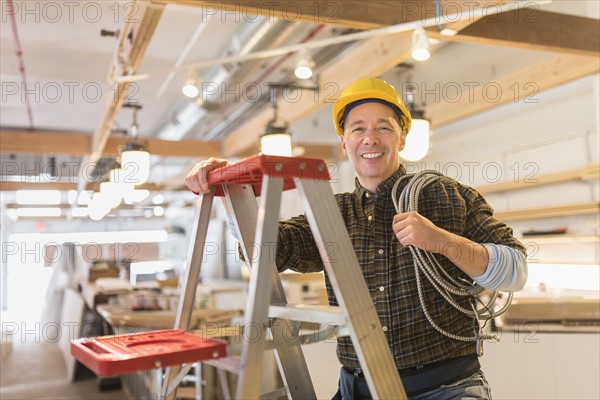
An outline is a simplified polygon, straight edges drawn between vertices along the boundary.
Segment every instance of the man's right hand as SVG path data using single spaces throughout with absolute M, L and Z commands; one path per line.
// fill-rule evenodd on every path
M 210 191 L 210 185 L 207 180 L 208 171 L 209 172 L 213 170 L 230 164 L 229 160 L 222 159 L 210 158 L 210 159 L 197 163 L 188 173 L 185 178 L 186 184 L 190 190 L 196 194 L 207 193 Z

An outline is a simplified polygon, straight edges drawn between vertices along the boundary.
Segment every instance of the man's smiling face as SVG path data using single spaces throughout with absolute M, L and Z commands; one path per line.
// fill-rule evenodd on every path
M 353 108 L 349 113 L 344 122 L 344 135 L 342 139 L 343 149 L 357 175 L 361 185 L 371 192 L 375 192 L 377 186 L 391 176 L 396 171 L 400 164 L 398 152 L 404 148 L 405 140 L 405 134 L 402 132 L 395 113 L 390 107 L 379 103 L 369 102 Z

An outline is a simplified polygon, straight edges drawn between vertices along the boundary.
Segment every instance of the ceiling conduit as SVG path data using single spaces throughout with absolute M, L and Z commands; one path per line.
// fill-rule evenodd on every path
M 172 120 L 176 123 L 170 122 L 163 126 L 157 135 L 162 139 L 169 140 L 179 140 L 185 137 L 200 120 L 210 112 L 220 109 L 226 102 L 221 101 L 224 97 L 223 93 L 231 82 L 238 82 L 243 79 L 258 61 L 211 67 L 202 78 L 202 86 L 199 88 L 201 92 L 196 101 L 191 102 L 177 112 Z M 270 23 L 268 18 L 261 17 L 259 21 L 244 22 L 233 36 L 231 40 L 231 45 L 223 51 L 223 56 L 244 55 L 268 47 L 276 38 L 281 36 L 295 24 L 284 20 L 276 20 Z

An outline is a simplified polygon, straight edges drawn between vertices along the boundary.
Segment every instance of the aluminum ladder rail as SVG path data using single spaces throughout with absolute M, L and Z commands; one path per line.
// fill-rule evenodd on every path
M 238 378 L 235 399 L 257 399 L 261 397 L 260 387 L 263 353 L 273 342 L 277 362 L 285 387 L 275 392 L 271 396 L 287 395 L 289 399 L 317 399 L 301 347 L 302 341 L 290 340 L 290 333 L 298 338 L 300 324 L 288 319 L 280 319 L 277 324 L 269 324 L 269 317 L 287 318 L 292 317 L 302 320 L 343 321 L 345 332 L 350 335 L 373 398 L 407 399 L 395 364 L 330 185 L 326 165 L 322 160 L 258 155 L 209 173 L 209 182 L 214 183 L 210 193 L 204 194 L 198 203 L 189 249 L 184 288 L 180 296 L 175 328 L 188 330 L 198 281 L 213 201 L 216 194 L 223 195 L 233 217 L 244 257 L 252 265 L 244 328 L 253 339 L 243 341 L 239 362 L 229 362 L 229 371 L 237 370 Z M 282 192 L 293 187 L 297 188 L 324 265 L 340 307 L 321 307 L 314 311 L 287 303 L 274 258 L 276 248 Z M 174 398 L 176 386 L 181 378 L 180 367 L 167 368 L 163 390 L 163 398 Z M 255 192 L 262 192 L 257 204 Z M 208 364 L 219 366 L 219 359 Z M 326 315 L 320 319 L 314 315 Z

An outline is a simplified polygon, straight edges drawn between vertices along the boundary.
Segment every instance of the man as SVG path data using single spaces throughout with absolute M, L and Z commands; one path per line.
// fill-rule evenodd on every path
M 397 91 L 382 79 L 362 78 L 347 87 L 333 106 L 333 120 L 345 153 L 357 176 L 354 192 L 335 195 L 338 204 L 407 394 L 412 399 L 434 399 L 491 398 L 490 388 L 480 368 L 477 353 L 477 323 L 473 316 L 465 315 L 440 295 L 431 282 L 419 277 L 413 261 L 412 250 L 417 249 L 433 253 L 436 260 L 452 278 L 473 281 L 489 290 L 518 291 L 524 286 L 527 274 L 524 247 L 513 236 L 510 228 L 493 218 L 491 206 L 474 190 L 444 176 L 421 189 L 418 211 L 397 212 L 392 197 L 394 183 L 407 174 L 397 153 L 404 148 L 406 136 L 410 131 L 411 116 Z M 321 271 L 323 266 L 304 215 L 280 222 L 276 262 L 279 272 L 289 268 L 301 272 Z M 350 337 L 338 338 L 338 357 L 343 366 L 340 373 L 339 390 L 334 398 L 351 399 L 367 399 L 371 397 Z M 194 167 L 186 178 L 187 185 L 194 192 L 208 192 L 206 173 L 228 162 L 212 159 Z M 477 302 L 472 295 L 455 299 L 460 308 L 468 309 Z M 326 279 L 330 305 L 337 305 L 331 286 Z M 407 184 L 408 179 L 398 183 L 400 192 Z

